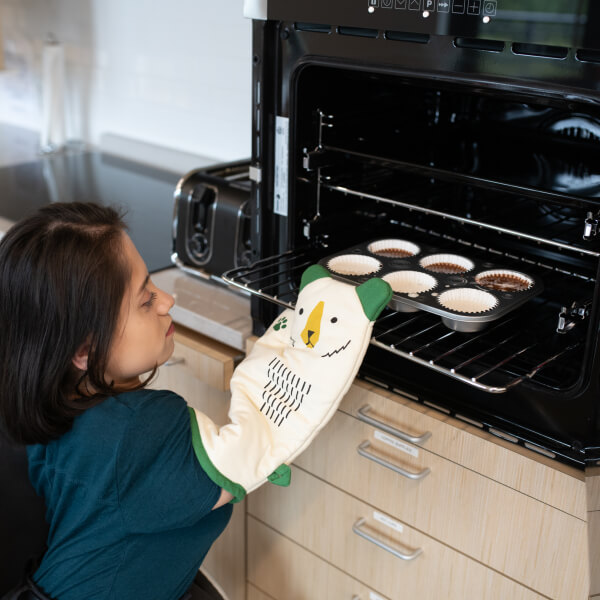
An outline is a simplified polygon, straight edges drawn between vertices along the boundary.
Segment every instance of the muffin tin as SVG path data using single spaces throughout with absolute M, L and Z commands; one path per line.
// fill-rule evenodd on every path
M 415 312 L 421 310 L 439 315 L 446 326 L 454 330 L 464 332 L 475 332 L 514 309 L 541 292 L 543 288 L 542 281 L 536 276 L 473 258 L 463 253 L 443 252 L 435 248 L 403 239 L 389 238 L 362 243 L 322 259 L 318 262 L 326 267 L 335 278 L 358 285 L 372 276 L 380 277 L 390 283 L 394 293 L 389 305 L 393 309 L 400 312 Z

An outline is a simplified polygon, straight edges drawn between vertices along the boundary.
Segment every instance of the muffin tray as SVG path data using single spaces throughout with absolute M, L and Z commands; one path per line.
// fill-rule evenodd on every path
M 342 251 L 325 257 L 319 261 L 337 279 L 358 285 L 371 277 L 379 277 L 389 282 L 394 292 L 389 307 L 400 312 L 415 312 L 421 310 L 439 315 L 446 326 L 454 330 L 464 332 L 477 332 L 543 291 L 543 283 L 537 276 L 473 258 L 462 252 L 448 252 L 408 240 L 387 238 L 358 244 Z

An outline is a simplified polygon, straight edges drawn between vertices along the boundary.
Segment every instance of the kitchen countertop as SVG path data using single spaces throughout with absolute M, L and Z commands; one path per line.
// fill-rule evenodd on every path
M 86 159 L 86 178 L 79 177 L 78 185 L 87 181 L 97 184 L 98 174 L 103 172 L 118 189 L 123 189 L 123 182 L 116 180 L 117 176 L 139 177 L 129 188 L 129 195 L 150 198 L 150 186 L 168 187 L 168 204 L 160 221 L 165 234 L 154 232 L 152 222 L 147 212 L 135 207 L 129 209 L 130 233 L 142 252 L 147 244 L 138 233 L 141 227 L 150 229 L 151 244 L 144 258 L 159 265 L 152 275 L 154 283 L 175 297 L 176 303 L 171 312 L 175 322 L 232 347 L 245 351 L 245 342 L 252 330 L 249 297 L 211 281 L 193 277 L 170 265 L 170 243 L 172 212 L 171 190 L 179 177 L 193 168 L 199 168 L 217 161 L 209 158 L 190 155 L 109 135 L 103 137 L 107 147 L 94 150 L 87 148 L 69 148 L 52 160 L 52 155 L 39 155 L 39 133 L 0 122 L 0 168 L 12 177 L 8 188 L 14 190 L 17 184 L 19 189 L 33 186 L 32 173 L 37 177 L 38 168 L 34 163 L 54 166 L 51 181 L 65 184 L 63 163 L 81 159 L 87 150 L 90 157 Z M 27 202 L 44 203 L 49 199 L 41 200 L 38 189 L 33 202 L 23 198 L 15 200 L 22 206 L 18 209 L 7 206 L 4 216 L 0 210 L 0 237 L 19 217 L 21 208 L 27 209 Z M 42 186 L 48 193 L 58 190 L 60 194 L 73 195 L 79 188 L 69 181 L 67 186 Z M 156 262 L 153 255 L 158 240 L 165 238 L 165 256 Z M 20 183 L 14 180 L 15 173 L 26 178 Z M 102 183 L 113 197 L 115 190 Z M 94 166 L 97 161 L 102 161 L 101 171 Z M 156 214 L 158 205 L 147 207 Z M 43 169 L 46 184 L 48 169 Z M 155 169 L 151 171 L 152 167 L 160 167 L 160 173 Z M 170 178 L 167 174 L 170 166 L 172 171 Z M 118 173 L 127 167 L 128 173 Z M 94 169 L 90 173 L 90 160 Z M 20 200 L 26 201 L 25 208 Z
M 176 268 L 171 268 L 152 274 L 152 280 L 157 286 L 175 297 L 175 305 L 170 311 L 175 322 L 232 347 L 245 352 L 245 343 L 252 331 L 252 320 L 250 314 L 250 298 L 227 288 L 223 285 L 197 278 L 187 274 Z
M 130 236 L 151 272 L 170 267 L 172 249 L 173 195 L 181 175 L 102 152 L 85 150 L 64 152 L 39 158 L 29 162 L 0 167 L 0 217 L 15 223 L 42 207 L 57 202 L 92 202 L 116 208 L 123 216 Z
M 194 154 L 143 142 L 110 133 L 106 133 L 101 136 L 97 147 L 77 142 L 67 142 L 66 152 L 77 150 L 96 150 L 180 174 L 184 174 L 193 169 L 203 167 L 223 161 L 216 158 Z M 4 122 L 0 122 L 0 167 L 20 164 L 37 160 L 44 156 L 52 156 L 40 154 L 40 133 Z

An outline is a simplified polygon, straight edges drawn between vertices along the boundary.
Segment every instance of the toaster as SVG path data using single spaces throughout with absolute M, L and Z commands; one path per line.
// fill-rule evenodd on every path
M 172 263 L 188 272 L 206 278 L 219 280 L 222 273 L 230 269 L 247 265 L 250 261 L 250 215 L 249 206 L 251 187 L 249 175 L 250 160 L 218 164 L 191 171 L 180 179 L 175 190 L 172 234 L 173 240 Z

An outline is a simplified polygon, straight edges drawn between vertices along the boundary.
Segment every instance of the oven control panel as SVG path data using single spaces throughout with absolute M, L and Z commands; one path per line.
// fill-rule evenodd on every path
M 388 31 L 434 35 L 446 35 L 525 42 L 558 46 L 600 48 L 600 3 L 592 0 L 556 0 L 552 1 L 528 0 L 289 0 L 267 0 L 267 19 L 305 24 L 316 24 L 333 32 L 350 28 L 370 29 L 376 35 L 369 35 L 368 31 L 363 32 L 364 37 L 378 37 L 382 31 Z
M 367 11 L 371 13 L 380 8 L 385 10 L 421 12 L 423 18 L 427 18 L 436 12 L 442 15 L 465 15 L 490 19 L 497 15 L 498 7 L 498 0 L 366 0 L 367 6 Z

